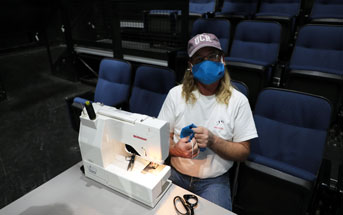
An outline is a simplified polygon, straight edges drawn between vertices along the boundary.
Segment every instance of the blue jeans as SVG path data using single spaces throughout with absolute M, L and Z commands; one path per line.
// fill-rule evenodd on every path
M 170 180 L 175 184 L 208 200 L 228 210 L 232 211 L 231 195 L 229 177 L 229 173 L 226 173 L 220 176 L 214 178 L 202 179 L 185 175 L 180 173 L 172 167 L 171 172 Z

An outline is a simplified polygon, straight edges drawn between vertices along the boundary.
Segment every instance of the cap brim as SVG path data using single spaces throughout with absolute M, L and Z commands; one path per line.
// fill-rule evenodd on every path
M 220 48 L 219 48 L 213 44 L 205 43 L 204 43 L 198 46 L 193 50 L 192 51 L 192 52 L 188 54 L 190 56 L 188 57 L 192 57 L 199 49 L 206 47 L 212 47 L 217 49 L 221 51 L 223 50 Z

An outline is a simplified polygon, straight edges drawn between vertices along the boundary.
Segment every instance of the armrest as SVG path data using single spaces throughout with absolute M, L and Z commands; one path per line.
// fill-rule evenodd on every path
M 230 168 L 230 183 L 232 188 L 231 191 L 231 199 L 233 203 L 237 194 L 238 184 L 238 179 L 240 164 L 240 162 L 234 162 L 234 164 L 232 168 Z
M 283 62 L 279 62 L 275 65 L 274 69 L 274 73 L 272 79 L 272 86 L 277 87 L 278 87 L 283 84 L 284 83 L 282 83 L 285 72 L 286 69 L 288 65 L 286 65 L 288 64 Z
M 203 14 L 193 13 L 190 12 L 189 15 L 189 17 L 197 18 L 201 18 Z
M 309 17 L 310 21 L 310 22 L 314 23 L 327 24 L 331 24 L 338 25 L 343 23 L 343 19 L 341 18 L 323 18 Z
M 79 96 L 74 97 L 72 105 L 73 107 L 78 109 L 82 110 L 86 102 L 86 101 L 90 101 L 92 103 L 94 99 L 94 93 L 93 91 L 89 91 L 84 93 L 77 95 Z
M 249 17 L 248 15 L 240 14 L 226 13 L 216 12 L 215 15 L 216 18 L 229 18 L 241 20 L 244 19 L 248 19 Z
M 208 12 L 204 14 L 204 18 L 214 18 L 215 16 L 215 12 Z
M 343 76 L 341 75 L 329 73 L 317 71 L 304 70 L 300 70 L 295 69 L 291 70 L 289 72 L 290 75 L 309 76 L 310 76 L 314 78 L 323 78 L 328 79 L 334 81 L 342 82 L 343 80 Z
M 317 179 L 315 183 L 314 190 L 313 194 L 311 198 L 309 209 L 312 210 L 318 206 L 321 193 L 326 192 L 328 192 L 330 189 L 330 180 L 331 168 L 331 164 L 330 160 L 324 158 L 321 163 L 320 169 L 319 170 Z M 311 214 L 314 212 L 312 211 L 313 212 L 309 214 Z
M 338 173 L 338 177 L 337 188 L 338 192 L 342 194 L 343 196 L 343 161 L 339 166 Z
M 323 159 L 320 167 L 318 176 L 317 181 L 320 187 L 321 186 L 326 187 L 330 187 L 331 168 L 331 164 L 330 160 L 326 159 Z
M 80 97 L 75 97 L 73 101 L 73 105 L 75 103 L 83 105 L 87 102 L 85 101 L 90 101 L 91 103 L 94 102 L 90 99 L 88 99 Z
M 71 105 L 71 108 L 76 108 L 74 109 L 82 110 L 84 105 L 84 103 L 73 102 Z
M 257 163 L 249 161 L 245 161 L 244 164 L 248 167 L 271 176 L 281 179 L 285 181 L 292 182 L 290 183 L 296 184 L 309 190 L 313 187 L 312 183 L 308 181 L 301 178 L 299 178 L 289 174 L 273 168 Z
M 68 104 L 72 104 L 75 98 L 78 97 L 83 98 L 89 100 L 94 100 L 94 91 L 88 90 L 90 91 L 87 91 L 80 93 L 70 95 L 66 97 L 65 96 L 65 100 Z
M 92 100 L 94 99 L 94 92 L 92 91 L 86 91 L 86 92 L 75 94 L 65 97 L 65 100 L 67 104 L 67 108 L 71 124 L 72 128 L 76 131 L 78 131 L 80 122 L 79 117 L 83 107 L 83 105 L 79 103 L 74 102 L 74 99 L 77 97 L 84 97 L 85 99 Z
M 292 16 L 285 16 L 269 15 L 265 14 L 261 15 L 256 14 L 258 15 L 255 15 L 256 20 L 257 19 L 266 20 L 270 20 L 274 21 L 277 20 L 285 22 L 290 22 L 290 20 L 294 17 Z
M 251 70 L 262 71 L 260 72 L 265 71 L 267 70 L 267 67 L 262 65 L 255 64 L 243 62 L 231 61 L 226 61 L 226 66 L 227 64 L 228 68 L 242 68 Z

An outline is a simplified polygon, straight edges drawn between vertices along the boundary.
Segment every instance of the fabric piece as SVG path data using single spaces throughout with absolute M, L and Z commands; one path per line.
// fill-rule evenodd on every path
M 181 131 L 180 138 L 183 138 L 189 136 L 189 140 L 188 141 L 190 142 L 194 136 L 194 130 L 193 132 L 192 128 L 196 128 L 197 126 L 192 123 L 192 124 L 189 125 L 184 127 Z
M 193 130 L 192 129 L 192 128 L 196 128 L 197 126 L 192 123 L 192 124 L 189 125 L 184 127 L 181 131 L 180 138 L 183 138 L 189 136 L 189 141 L 188 139 L 189 143 L 193 138 L 195 134 Z M 205 148 L 200 148 L 200 151 L 204 151 L 207 149 Z

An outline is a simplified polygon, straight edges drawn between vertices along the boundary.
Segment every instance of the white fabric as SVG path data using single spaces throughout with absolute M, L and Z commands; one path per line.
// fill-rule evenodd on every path
M 186 103 L 182 95 L 182 85 L 178 85 L 170 90 L 159 114 L 158 118 L 170 122 L 170 132 L 174 132 L 174 140 L 176 144 L 180 138 L 180 133 L 183 127 L 190 125 L 192 123 L 198 126 L 202 126 L 207 128 L 214 134 L 226 140 L 234 142 L 240 142 L 249 140 L 257 137 L 255 125 L 248 100 L 242 93 L 233 88 L 231 97 L 228 105 L 217 103 L 215 96 L 204 96 L 197 90 L 193 92 L 197 99 L 195 104 Z M 208 148 L 202 152 L 196 157 L 192 159 L 171 156 L 171 163 L 173 167 L 183 174 L 200 178 L 207 178 L 216 177 L 223 174 L 229 170 L 234 162 L 225 160 Z

